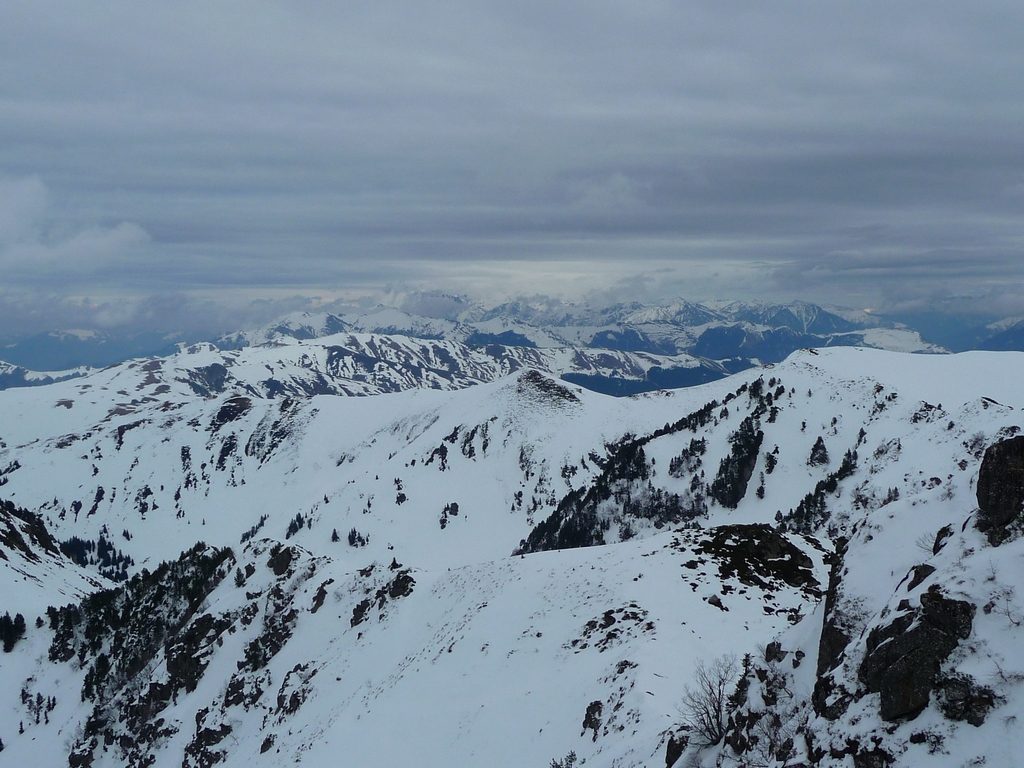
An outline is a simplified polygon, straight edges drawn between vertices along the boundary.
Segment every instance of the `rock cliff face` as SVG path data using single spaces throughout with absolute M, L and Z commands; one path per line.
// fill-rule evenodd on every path
M 883 720 L 892 721 L 902 717 L 914 717 L 927 705 L 940 667 L 960 642 L 970 636 L 975 608 L 971 603 L 944 597 L 936 585 L 922 595 L 920 607 L 908 610 L 886 625 L 873 628 L 867 639 L 867 653 L 860 666 L 859 675 L 868 692 L 880 694 L 880 713 Z
M 977 521 L 978 529 L 987 533 L 991 543 L 998 545 L 1010 534 L 1008 528 L 1021 520 L 1024 515 L 1024 436 L 1017 436 L 990 446 L 984 456 L 978 478 L 977 495 L 979 510 Z

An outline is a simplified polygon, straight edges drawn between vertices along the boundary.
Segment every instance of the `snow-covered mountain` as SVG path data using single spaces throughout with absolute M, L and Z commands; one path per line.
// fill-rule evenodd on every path
M 435 386 L 429 375 L 412 385 L 418 374 L 391 354 L 399 347 L 424 347 L 422 352 L 400 352 L 397 357 L 423 357 L 420 363 L 441 371 L 441 376 L 459 378 L 462 359 L 486 357 L 483 365 L 504 373 L 526 365 L 551 372 L 598 391 L 618 395 L 701 384 L 764 362 L 778 362 L 797 349 L 834 346 L 859 346 L 910 352 L 944 352 L 906 327 L 884 322 L 865 313 L 834 311 L 800 301 L 784 305 L 723 302 L 710 306 L 682 300 L 653 305 L 633 303 L 594 307 L 549 299 L 511 302 L 488 308 L 454 297 L 406 297 L 400 308 L 383 305 L 371 307 L 351 306 L 337 312 L 296 312 L 267 325 L 222 336 L 213 345 L 226 353 L 281 343 L 310 342 L 349 348 L 362 367 L 402 368 L 400 386 Z M 130 333 L 122 339 L 108 334 L 52 333 L 4 348 L 18 364 L 0 363 L 0 389 L 40 384 L 83 375 L 88 367 L 50 373 L 33 372 L 23 361 L 70 360 L 110 366 L 154 352 L 173 357 L 169 337 Z M 327 381 L 321 370 L 299 374 L 308 392 L 375 390 L 366 386 L 364 371 L 356 374 L 360 382 L 347 386 Z M 361 336 L 390 337 L 381 356 Z M 479 373 L 469 370 L 463 375 L 474 382 Z M 315 370 L 316 355 L 307 359 Z M 479 368 L 481 363 L 473 360 L 468 367 Z
M 671 358 L 659 362 L 651 373 L 638 377 L 635 372 L 568 372 L 567 379 L 609 394 L 625 394 L 700 384 L 761 363 L 779 362 L 798 349 L 837 346 L 855 346 L 911 352 L 941 353 L 946 350 L 923 341 L 915 331 L 853 311 L 839 314 L 805 302 L 786 304 L 720 302 L 713 307 L 682 300 L 656 305 L 633 303 L 596 307 L 542 298 L 503 304 L 488 309 L 468 304 L 457 313 L 438 319 L 384 306 L 339 313 L 296 313 L 265 327 L 224 337 L 216 342 L 220 348 L 231 349 L 289 339 L 307 340 L 327 336 L 342 331 L 403 336 L 434 341 L 452 341 L 489 354 L 521 355 L 521 349 L 574 350 L 585 355 L 601 350 L 603 354 L 630 353 L 670 358 L 682 355 L 688 362 L 678 366 Z M 566 374 L 536 360 L 532 365 Z
M 595 349 L 522 347 L 496 344 L 469 346 L 458 342 L 376 334 L 344 333 L 307 339 L 284 337 L 258 345 L 224 350 L 207 343 L 183 346 L 174 354 L 163 357 L 137 359 L 96 371 L 84 370 L 54 381 L 75 378 L 71 385 L 48 390 L 69 408 L 80 400 L 130 408 L 158 399 L 177 401 L 231 392 L 262 397 L 301 396 L 324 394 L 362 396 L 416 389 L 457 389 L 494 380 L 519 370 L 536 369 L 571 380 L 645 389 L 663 380 L 694 384 L 726 376 L 729 367 L 683 354 L 668 356 Z
M 348 331 L 452 340 L 476 346 L 493 342 L 513 346 L 560 347 L 568 346 L 605 348 L 667 354 L 690 352 L 701 340 L 714 360 L 741 357 L 745 350 L 731 339 L 736 335 L 776 335 L 778 348 L 769 351 L 773 363 L 802 347 L 841 346 L 867 346 L 885 349 L 895 344 L 895 351 L 942 352 L 941 348 L 924 342 L 916 332 L 862 312 L 829 310 L 811 303 L 794 302 L 787 304 L 719 302 L 711 306 L 683 300 L 647 305 L 637 302 L 596 307 L 543 298 L 505 303 L 491 308 L 468 305 L 454 317 L 434 318 L 382 305 L 369 309 L 354 309 L 337 313 L 297 312 L 265 327 L 223 337 L 217 345 L 231 347 L 263 343 L 284 337 L 307 339 Z M 732 333 L 724 343 L 715 333 Z M 887 334 L 869 334 L 883 329 Z
M 0 361 L 0 390 L 17 387 L 40 386 L 83 376 L 89 372 L 90 368 L 80 368 L 63 371 L 48 371 L 44 372 L 34 371 L 25 368 Z
M 571 753 L 593 765 L 666 765 L 679 756 L 739 765 L 782 763 L 793 752 L 818 765 L 948 765 L 942 751 L 999 762 L 1000 745 L 961 734 L 982 726 L 1021 739 L 1014 715 L 1022 690 L 1008 643 L 1020 642 L 1013 582 L 1020 556 L 1014 515 L 977 532 L 978 475 L 991 490 L 1008 474 L 985 451 L 1019 432 L 1024 354 L 911 355 L 848 347 L 801 351 L 782 362 L 691 388 L 616 399 L 558 379 L 558 349 L 525 347 L 516 367 L 457 343 L 345 332 L 324 338 L 288 339 L 227 351 L 203 345 L 48 386 L 0 392 L 0 496 L 21 512 L 13 527 L 42 526 L 59 545 L 33 573 L 38 595 L 20 603 L 27 629 L 0 662 L 3 759 L 77 765 L 155 765 L 335 764 L 341 755 L 356 765 L 546 765 Z M 959 638 L 927 680 L 926 708 L 889 718 L 887 681 L 903 680 L 880 651 L 894 620 L 902 631 L 961 611 L 951 600 L 977 605 L 972 624 L 942 630 Z M 699 751 L 692 732 L 682 739 L 680 705 L 700 663 L 726 653 L 743 658 L 743 696 L 730 697 L 727 742 Z M 983 726 L 950 716 L 946 701 L 983 698 L 993 691 Z M 788 730 L 763 763 L 750 738 L 777 716 Z M 310 387 L 310 370 L 325 381 L 359 382 L 360 391 Z M 459 356 L 459 376 L 440 376 L 442 351 Z M 958 663 L 975 682 L 947 682 Z M 989 666 L 996 662 L 1007 678 L 994 685 Z M 847 638 L 839 653 L 830 626 Z M 847 708 L 829 709 L 846 691 Z M 108 577 L 119 586 L 95 593 Z

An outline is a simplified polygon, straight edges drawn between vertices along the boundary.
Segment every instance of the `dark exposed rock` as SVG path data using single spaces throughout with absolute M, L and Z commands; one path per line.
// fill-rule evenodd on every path
M 910 580 L 907 586 L 907 592 L 912 591 L 924 581 L 929 576 L 937 570 L 933 566 L 926 564 L 920 564 L 915 566 L 911 569 Z
M 593 735 L 592 740 L 596 742 L 602 722 L 603 703 L 598 700 L 594 700 L 588 706 L 582 724 L 581 736 L 585 734 L 588 729 L 593 730 Z
M 777 641 L 773 641 L 766 646 L 764 655 L 765 661 L 777 663 L 783 661 L 788 651 L 783 650 L 780 643 Z
M 953 530 L 950 525 L 946 525 L 937 532 L 936 535 L 932 550 L 933 555 L 938 553 L 945 545 L 945 541 L 953 534 Z
M 564 403 L 578 403 L 579 399 L 572 390 L 554 381 L 536 370 L 529 370 L 520 376 L 516 386 L 516 390 L 518 395 L 555 404 Z
M 183 688 L 187 692 L 192 692 L 196 687 L 209 662 L 200 652 L 203 647 L 227 630 L 232 624 L 230 619 L 223 617 L 215 617 L 207 613 L 195 618 L 192 622 L 173 644 L 168 644 L 166 651 L 166 665 L 174 688 Z
M 1005 527 L 1015 521 L 1020 520 L 1024 511 L 1024 434 L 995 444 L 986 449 L 979 473 L 977 487 L 977 497 L 979 509 L 977 520 L 977 529 L 988 533 L 990 543 L 997 544 L 1006 538 Z
M 226 367 L 218 362 L 204 367 L 197 367 L 188 373 L 187 378 L 183 380 L 196 394 L 202 397 L 209 397 L 224 390 L 229 375 Z
M 220 744 L 232 731 L 232 726 L 222 723 L 215 728 L 201 726 L 207 714 L 207 710 L 203 709 L 196 715 L 197 729 L 195 737 L 185 748 L 185 758 L 183 762 L 183 767 L 208 768 L 224 760 L 226 756 L 225 752 L 213 748 Z
M 812 696 L 812 702 L 816 713 L 832 720 L 837 719 L 848 706 L 848 695 L 835 696 L 837 687 L 829 673 L 838 666 L 851 638 L 837 610 L 837 603 L 845 554 L 848 542 L 844 537 L 836 541 L 836 552 L 832 555 L 828 587 L 826 591 L 824 609 L 824 620 L 819 642 L 819 648 L 817 664 L 817 678 Z
M 989 687 L 980 685 L 970 676 L 962 674 L 955 674 L 940 679 L 936 686 L 939 708 L 948 719 L 959 721 L 965 721 L 975 726 L 982 725 L 988 712 L 997 704 L 996 693 Z
M 392 599 L 396 599 L 407 596 L 412 593 L 415 581 L 408 571 L 406 570 L 398 573 L 389 584 L 387 590 L 388 597 Z
M 41 518 L 29 511 L 18 507 L 8 501 L 0 501 L 0 560 L 9 559 L 3 550 L 17 552 L 30 561 L 38 561 L 40 554 L 49 554 L 56 557 L 61 555 L 57 543 L 47 529 Z
M 276 544 L 272 549 L 267 564 L 276 576 L 283 576 L 287 571 L 294 557 L 294 553 L 291 548 Z
M 967 639 L 971 632 L 975 610 L 975 606 L 965 601 L 954 600 L 944 597 L 937 588 L 933 587 L 921 595 L 921 606 L 925 620 L 938 627 L 959 640 Z
M 655 624 L 647 619 L 648 612 L 633 601 L 621 607 L 605 611 L 602 615 L 590 620 L 585 624 L 579 638 L 574 639 L 566 647 L 571 648 L 578 652 L 592 647 L 603 653 L 626 638 L 638 636 L 645 633 L 655 632 Z M 618 674 L 634 664 L 628 661 L 619 663 Z
M 98 741 L 94 738 L 86 742 L 77 744 L 69 755 L 68 761 L 69 768 L 91 768 L 95 758 L 95 750 L 98 745 Z
M 353 613 L 350 622 L 350 626 L 354 627 L 360 624 L 364 621 L 369 610 L 372 604 L 368 598 L 359 602 L 353 609 Z
M 922 594 L 920 608 L 901 614 L 887 625 L 875 627 L 867 637 L 867 651 L 859 670 L 859 676 L 869 692 L 881 694 L 881 718 L 890 721 L 906 717 L 914 718 L 927 705 L 940 666 L 962 640 L 970 636 L 975 608 L 971 603 L 946 598 L 935 588 Z
M 689 740 L 688 734 L 684 732 L 674 733 L 669 735 L 666 748 L 666 768 L 671 768 L 676 763 L 688 746 Z
M 245 651 L 245 661 L 250 670 L 258 670 L 263 668 L 284 646 L 291 637 L 298 615 L 296 609 L 292 608 L 285 609 L 284 605 L 275 606 L 275 611 L 266 616 L 262 632 L 247 645 Z M 275 597 L 272 591 L 271 598 Z
M 295 713 L 308 698 L 310 690 L 308 684 L 309 680 L 315 675 L 316 670 L 310 671 L 308 664 L 296 664 L 284 677 L 277 696 L 277 708 L 275 712 L 280 715 L 290 715 Z
M 211 424 L 211 431 L 216 432 L 229 423 L 238 420 L 251 410 L 252 402 L 250 398 L 242 396 L 234 396 L 225 401 L 214 418 Z
M 241 706 L 247 710 L 252 708 L 262 697 L 266 675 L 254 675 L 248 672 L 239 671 L 234 674 L 229 681 L 224 698 L 224 707 Z
M 365 598 L 354 607 L 350 622 L 350 626 L 354 627 L 365 621 L 372 606 L 376 604 L 380 611 L 384 608 L 389 599 L 394 600 L 410 595 L 416 582 L 407 569 L 400 571 L 385 585 L 376 590 L 373 597 Z M 371 568 L 364 571 L 359 572 L 367 576 L 373 570 Z M 393 560 L 394 567 L 401 568 L 400 564 Z
M 853 754 L 853 762 L 854 768 L 888 768 L 893 764 L 894 760 L 893 756 L 883 749 L 877 747 L 867 751 L 858 751 Z
M 820 586 L 813 573 L 813 563 L 810 557 L 787 538 L 768 524 L 720 526 L 710 530 L 707 537 L 695 548 L 695 552 L 713 557 L 718 563 L 720 576 L 723 580 L 735 578 L 747 585 L 772 590 L 778 586 L 778 581 L 803 590 L 815 596 L 820 595 Z
M 317 613 L 318 611 L 323 605 L 327 595 L 327 587 L 335 581 L 331 578 L 329 578 L 318 587 L 317 591 L 314 595 L 310 612 L 313 614 Z

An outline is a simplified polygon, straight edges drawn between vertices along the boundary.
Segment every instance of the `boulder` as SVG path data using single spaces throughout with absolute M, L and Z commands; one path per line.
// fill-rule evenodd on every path
M 916 717 L 927 705 L 941 665 L 961 641 L 970 636 L 975 608 L 971 603 L 947 598 L 934 588 L 922 594 L 920 607 L 901 614 L 887 625 L 874 627 L 867 639 L 867 651 L 859 669 L 859 676 L 869 692 L 881 694 L 880 715 L 886 721 Z
M 999 544 L 1005 537 L 1004 529 L 1011 523 L 1021 519 L 1024 514 L 1024 434 L 993 444 L 985 452 L 979 473 L 977 488 L 977 498 L 979 509 L 977 520 L 978 529 L 987 533 L 992 544 Z
M 955 674 L 944 678 L 937 683 L 939 706 L 944 715 L 951 720 L 964 721 L 976 727 L 982 725 L 988 712 L 997 704 L 996 693 L 990 688 L 979 684 L 970 676 L 962 674 Z

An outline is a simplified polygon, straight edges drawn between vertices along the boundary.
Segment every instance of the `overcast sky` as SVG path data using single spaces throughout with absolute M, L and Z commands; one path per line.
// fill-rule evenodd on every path
M 235 310 L 246 318 L 321 300 L 406 287 L 445 288 L 489 299 L 531 291 L 605 297 L 802 298 L 855 306 L 970 306 L 965 296 L 995 312 L 1024 314 L 1024 4 L 1017 2 L 946 3 L 634 2 L 388 2 L 62 2 L 6 0 L 0 7 L 0 318 L 8 329 L 139 322 L 155 328 L 230 322 Z

